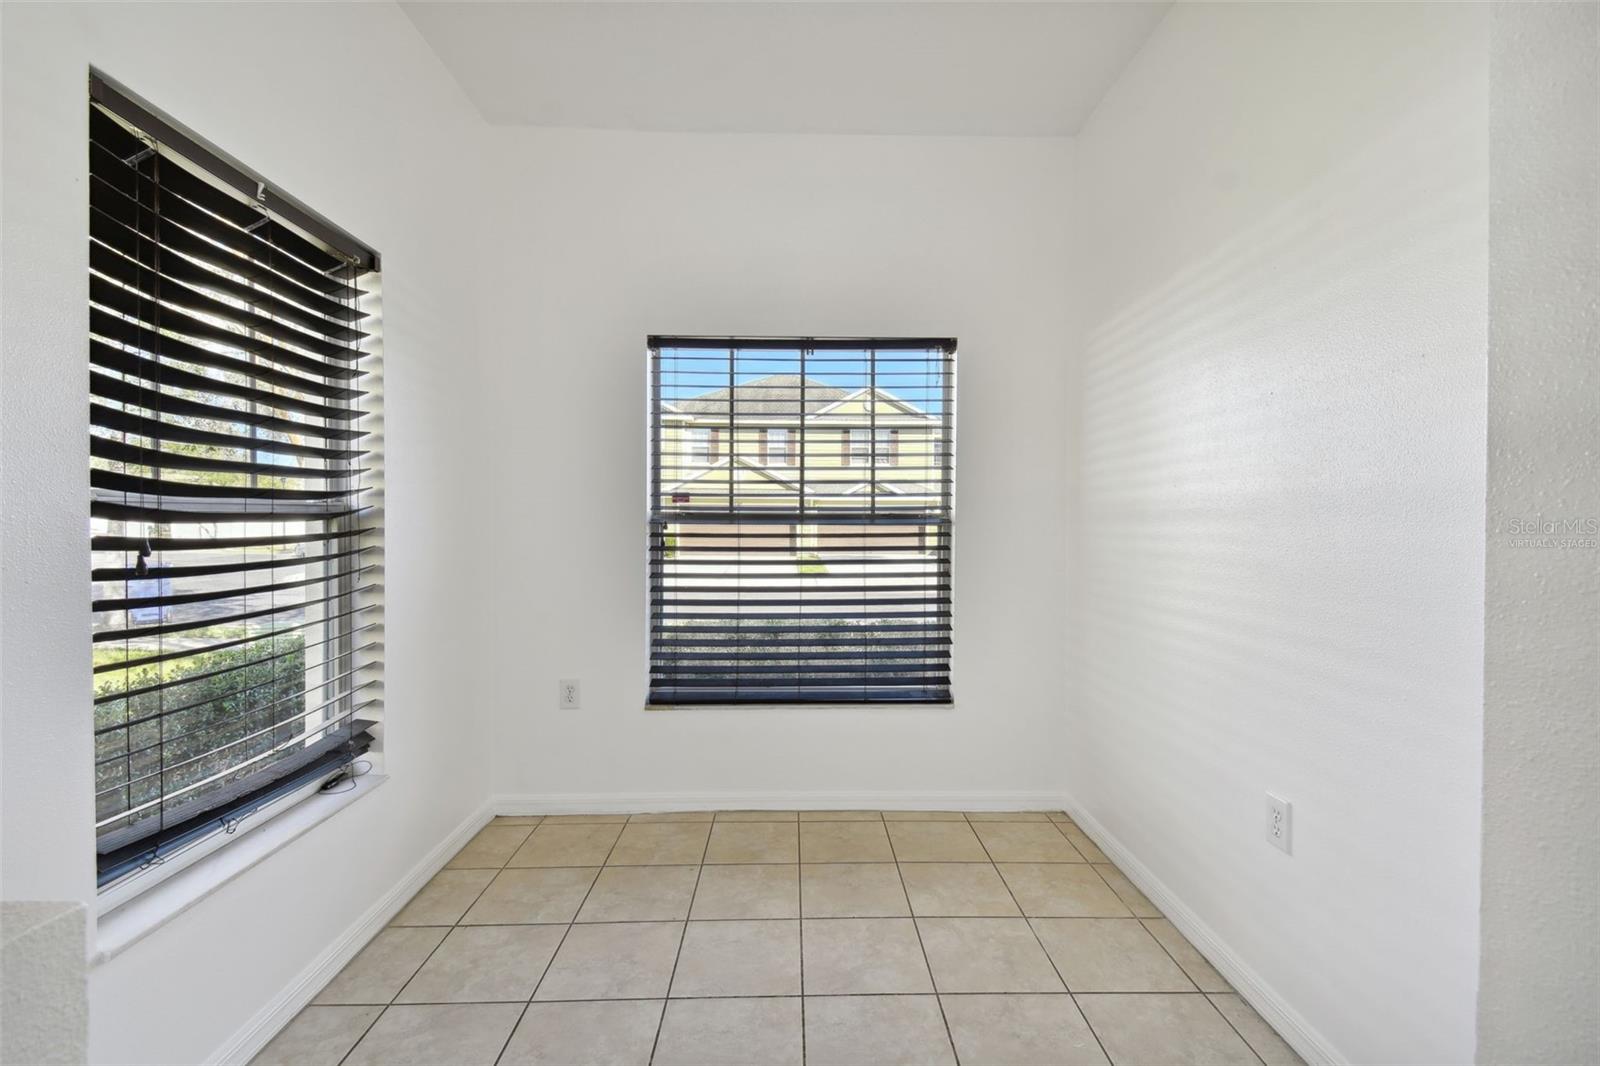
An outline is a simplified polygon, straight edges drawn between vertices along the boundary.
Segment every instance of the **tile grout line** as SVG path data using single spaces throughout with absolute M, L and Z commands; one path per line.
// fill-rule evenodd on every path
M 405 989 L 421 970 L 433 957 L 455 929 L 459 927 L 459 917 L 447 927 L 448 931 L 441 937 L 439 941 L 421 962 L 412 972 L 389 999 L 382 1007 L 378 1014 L 374 1018 L 372 1022 L 363 1032 L 361 1036 L 339 1060 L 341 1066 L 346 1062 L 360 1044 L 384 1016 L 390 1007 L 394 1006 L 395 1002 Z M 528 831 L 517 845 L 511 849 L 506 858 L 506 863 L 510 860 L 531 835 L 538 825 L 528 827 Z M 489 881 L 473 900 L 474 904 L 494 881 L 498 874 L 498 872 L 491 877 Z M 494 825 L 492 818 L 491 821 L 480 829 L 477 834 L 474 834 L 473 840 L 486 829 Z M 385 925 L 384 929 L 395 928 L 420 928 L 418 927 L 397 927 L 393 925 L 393 918 Z M 401 909 L 403 910 L 412 901 L 408 899 Z M 445 867 L 441 868 L 440 872 L 448 868 L 448 859 Z M 503 870 L 506 868 L 503 862 L 499 869 Z M 464 917 L 466 913 L 465 909 L 460 917 Z M 464 845 L 463 850 L 466 846 L 470 846 L 471 842 L 470 840 L 467 845 Z M 431 928 L 440 928 L 438 925 Z M 421 887 L 426 888 L 426 883 Z M 397 910 L 396 917 L 400 913 Z M 470 910 L 470 903 L 467 909 Z M 431 883 L 432 878 L 428 879 Z
M 937 993 L 925 992 L 827 992 L 802 995 L 798 993 L 714 994 L 670 997 L 672 1002 L 698 1002 L 728 1000 L 823 998 L 831 999 L 854 998 L 927 998 Z M 585 998 L 579 997 L 538 1001 L 543 1004 L 659 1002 L 661 996 L 635 995 L 604 998 Z M 395 1006 L 521 1005 L 523 1000 L 429 1000 Z M 955 998 L 997 996 L 1034 996 L 1070 998 L 1069 992 L 943 992 L 944 996 Z M 1194 992 L 1119 991 L 1115 992 L 1086 992 L 1081 995 L 1150 996 L 1193 998 L 1220 995 Z M 363 1006 L 381 1006 L 377 1004 L 322 1005 L 331 1009 L 352 1009 Z
M 1082 1019 L 1094 1038 L 1108 1064 L 1112 1061 L 1099 1035 L 1094 1029 L 1087 1016 L 1083 1011 L 1054 958 L 1042 941 L 1034 925 L 1032 919 L 1021 906 L 1003 872 L 999 870 L 998 864 L 994 864 L 997 875 L 1005 886 L 1026 925 L 1057 977 L 1072 1003 L 1074 1008 Z M 980 844 L 984 849 L 986 855 L 990 855 L 991 864 L 994 860 L 980 834 L 979 839 Z M 1076 849 L 1071 843 L 1070 838 L 1066 838 L 1064 833 L 1060 833 L 1067 843 L 1076 853 Z M 1056 825 L 1052 820 L 1051 825 Z
M 1106 1049 L 1102 1038 L 1096 1029 L 1092 1021 L 1079 1002 L 1075 993 L 1071 993 L 1069 988 L 1069 997 L 1072 1001 L 1074 1008 L 1082 1019 L 1109 1064 L 1113 1061 Z
M 1031 918 L 1055 921 L 1154 921 L 1159 919 L 1143 919 L 1125 914 L 1036 914 L 989 914 L 931 913 L 916 915 L 933 919 L 973 920 Z M 500 921 L 463 924 L 462 929 L 519 928 L 563 926 L 571 923 L 557 921 L 545 922 L 523 922 Z M 909 917 L 904 914 L 858 914 L 854 915 L 813 915 L 808 920 L 829 921 L 862 921 Z M 791 917 L 737 917 L 733 918 L 688 918 L 696 923 L 765 922 L 784 922 L 796 920 Z M 588 926 L 641 924 L 648 925 L 685 919 L 605 919 L 598 921 L 582 921 L 575 923 Z M 440 925 L 417 925 L 396 927 L 410 929 L 437 928 L 454 928 Z M 671 864 L 649 869 L 690 868 L 687 864 Z M 1239 994 L 1236 989 L 1225 992 L 1205 992 L 1214 995 Z M 378 1005 L 349 1003 L 345 1004 L 319 1004 L 336 1006 Z M 964 863 L 968 866 L 984 865 L 975 863 Z
M 603 860 L 578 906 L 574 909 L 573 914 L 528 996 L 515 1022 L 508 1032 L 500 1050 L 494 1061 L 497 1066 L 504 1055 L 533 1002 L 539 988 L 551 969 L 558 954 L 576 922 L 577 918 L 604 870 L 605 865 Z M 620 828 L 605 857 L 608 861 L 621 837 Z M 546 823 L 542 820 L 535 829 L 542 827 Z M 619 824 L 617 823 L 584 823 L 588 824 Z
M 889 823 L 880 812 L 873 818 L 802 820 L 797 816 L 794 820 L 784 819 L 754 821 L 743 819 L 734 819 L 725 824 L 731 824 L 794 825 L 796 834 L 796 861 L 792 863 L 784 862 L 773 863 L 749 862 L 714 864 L 729 867 L 745 866 L 753 868 L 792 865 L 796 872 L 798 923 L 801 957 L 800 962 L 801 991 L 795 998 L 800 998 L 802 1061 L 806 1055 L 805 1026 L 805 999 L 807 995 L 804 985 L 803 940 L 803 925 L 805 918 L 803 902 L 803 872 L 806 865 L 825 866 L 852 865 L 884 865 L 888 862 L 894 863 L 897 875 L 919 943 L 936 997 L 944 995 L 938 988 L 931 971 L 931 964 L 921 934 L 917 916 L 909 898 L 909 890 L 903 875 L 903 861 L 899 859 L 888 830 Z M 511 869 L 545 870 L 566 869 L 592 869 L 596 872 L 582 899 L 565 926 L 562 935 L 528 997 L 522 1001 L 522 1010 L 512 1027 L 497 1057 L 497 1061 L 503 1057 L 516 1031 L 522 1023 L 542 983 L 547 977 L 559 952 L 576 924 L 600 925 L 605 924 L 650 924 L 642 920 L 632 921 L 580 923 L 578 917 L 605 870 L 611 868 L 613 857 L 628 827 L 634 823 L 630 814 L 624 821 L 586 821 L 570 823 L 590 828 L 602 825 L 614 826 L 617 832 L 607 853 L 599 866 L 510 867 L 509 863 L 543 825 L 550 824 L 547 818 L 541 816 L 539 821 L 531 825 L 526 825 L 527 832 L 522 835 L 517 845 L 511 849 L 507 858 L 498 866 L 441 867 L 441 874 L 446 868 L 458 871 L 476 870 L 481 869 L 491 871 L 491 877 L 466 905 L 455 919 L 447 925 L 433 926 L 447 930 L 444 935 L 400 985 L 398 990 L 384 1002 L 377 1004 L 379 1011 L 357 1037 L 352 1045 L 340 1058 L 340 1063 L 345 1063 L 383 1018 L 390 1008 L 398 1005 L 398 998 L 428 964 L 454 932 L 463 928 L 492 928 L 496 926 L 539 926 L 564 924 L 556 922 L 493 922 L 465 924 L 465 918 L 504 872 Z M 839 827 L 849 825 L 866 825 L 875 823 L 881 826 L 888 841 L 892 859 L 886 861 L 862 860 L 837 860 L 806 863 L 800 845 L 803 827 L 808 824 L 824 827 Z M 963 862 L 958 860 L 951 865 L 989 865 L 1005 886 L 1010 897 L 1046 955 L 1062 984 L 1065 993 L 1072 1001 L 1104 1052 L 1104 1045 L 1077 999 L 1078 993 L 1072 991 L 1067 985 L 1033 925 L 1033 919 L 1023 912 L 1013 890 L 978 830 L 985 824 L 1038 824 L 1038 819 L 982 819 L 975 823 L 968 814 L 962 813 L 960 820 L 978 840 L 987 860 L 983 862 Z M 1259 1062 L 1264 1062 L 1262 1055 L 1232 1020 L 1218 1008 L 1213 1000 L 1213 995 L 1225 993 L 1208 993 L 1203 990 L 1168 946 L 1150 932 L 1147 922 L 1161 920 L 1160 916 L 1151 919 L 1137 913 L 1124 901 L 1120 901 L 1129 909 L 1129 917 L 1140 924 L 1140 930 L 1156 942 L 1163 952 L 1184 975 L 1191 987 L 1190 991 L 1177 993 L 1152 991 L 1146 992 L 1125 991 L 1105 994 L 1130 995 L 1198 995 L 1206 998 L 1207 1004 L 1216 1014 L 1220 1015 L 1233 1033 L 1250 1051 L 1253 1058 Z M 692 919 L 693 903 L 697 897 L 709 853 L 709 844 L 717 823 L 714 816 L 711 821 L 689 821 L 653 823 L 642 822 L 637 824 L 670 824 L 701 827 L 705 828 L 706 836 L 700 860 L 696 865 L 696 879 L 689 901 L 689 912 L 685 915 L 667 992 L 662 1001 L 662 1012 L 658 1019 L 655 1041 L 652 1048 L 652 1061 L 657 1052 L 661 1033 L 664 1027 L 664 1013 L 672 997 L 671 992 L 677 966 L 681 960 L 682 949 L 686 942 L 687 926 Z M 1068 861 L 1060 863 L 1045 861 L 1040 865 L 1087 865 L 1095 871 L 1096 878 L 1120 900 L 1120 896 L 1100 867 L 1109 866 L 1116 870 L 1115 865 L 1108 860 L 1097 864 L 1081 853 L 1077 862 Z M 616 864 L 620 868 L 633 868 L 670 867 L 685 868 L 691 864 L 683 862 L 641 862 Z M 1044 819 L 1054 826 L 1059 834 L 1074 851 L 1078 850 L 1071 837 L 1067 835 L 1062 823 L 1053 819 Z M 942 1019 L 953 1054 L 959 1055 L 955 1048 L 953 1037 L 941 998 L 939 1003 Z M 514 1000 L 482 1000 L 460 1001 L 447 1000 L 437 1005 L 458 1005 L 464 1003 L 487 1003 L 507 1004 L 519 1001 Z M 740 995 L 720 996 L 685 996 L 676 998 L 690 1000 L 746 999 L 751 997 Z M 927 824 L 956 824 L 954 820 L 938 819 L 897 819 L 896 821 L 914 824 L 920 822 Z M 849 993 L 841 995 L 872 997 L 876 996 L 919 995 L 923 993 Z M 578 999 L 551 1001 L 556 1002 L 611 1002 L 611 999 Z M 392 918 L 385 928 L 409 928 L 428 927 L 423 925 L 398 926 Z M 749 921 L 753 919 L 744 918 L 712 919 L 700 919 L 707 922 L 726 921 Z M 955 918 L 964 917 L 959 915 L 922 915 L 928 917 Z M 629 999 L 648 1001 L 654 997 L 623 997 Z M 931 860 L 920 860 L 929 863 L 948 863 L 949 860 Z M 504 826 L 504 828 L 523 828 L 521 824 Z M 848 915 L 846 919 L 868 917 L 859 915 Z M 993 915 L 976 915 L 972 918 L 989 917 Z M 420 1002 L 412 1005 L 435 1005 Z M 483 828 L 488 828 L 494 824 L 493 820 Z M 980 996 L 985 993 L 967 993 Z M 781 995 L 773 998 L 790 998 Z
M 1266 1066 L 1265 1059 L 1261 1052 L 1256 1049 L 1254 1045 L 1238 1028 L 1230 1017 L 1216 1006 L 1213 996 L 1218 995 L 1234 995 L 1247 1006 L 1250 1005 L 1235 991 L 1230 993 L 1200 993 L 1211 1007 L 1215 1010 L 1240 1038 L 1262 1066 Z M 1268 1027 L 1276 1036 L 1276 1030 L 1271 1028 L 1268 1022 Z
M 477 870 L 527 870 L 596 868 L 594 863 L 495 867 L 453 867 L 454 872 Z M 941 864 L 952 865 L 984 865 L 991 860 L 914 859 L 897 861 L 901 865 Z M 892 865 L 897 860 L 835 860 L 807 861 L 803 865 Z M 656 863 L 608 863 L 605 868 L 632 868 L 662 866 L 693 866 L 697 863 L 680 861 Z M 707 863 L 703 865 L 732 866 L 759 866 L 796 865 L 793 861 L 739 861 Z M 1095 865 L 1115 865 L 1108 862 L 1096 864 L 1075 860 L 1045 860 L 1032 862 L 1033 865 L 1074 866 Z M 925 824 L 956 824 L 952 823 L 920 823 Z M 991 824 L 1019 824 L 1015 823 L 986 823 Z
M 804 944 L 803 863 L 797 861 L 796 868 L 797 907 L 796 922 L 798 929 L 799 958 L 801 1041 L 801 1066 L 807 1065 L 805 977 L 804 969 Z M 797 859 L 803 859 L 803 854 L 800 850 L 801 840 L 797 832 Z
M 710 841 L 714 832 L 715 820 L 706 829 L 706 840 L 703 846 L 701 859 L 696 868 L 696 880 L 684 913 L 684 918 L 680 932 L 680 940 L 675 956 L 667 987 L 662 995 L 662 1006 L 648 1062 L 653 1064 L 658 1050 L 660 1037 L 664 1027 L 665 1015 L 672 998 L 671 994 L 689 923 L 709 849 Z
M 910 899 L 893 841 L 885 825 L 885 834 L 889 839 L 891 854 L 895 856 L 895 867 L 897 878 L 900 882 L 907 906 L 907 911 L 915 933 L 928 975 L 931 991 L 939 1011 L 955 1066 L 960 1066 L 960 1059 L 939 992 L 938 984 L 932 973 L 932 969 L 918 923 L 915 909 Z M 961 822 L 977 837 L 964 813 Z
M 1189 973 L 1183 965 L 1161 939 L 1153 935 L 1148 928 L 1147 922 L 1154 920 L 1168 921 L 1170 926 L 1170 921 L 1164 917 L 1157 919 L 1148 919 L 1136 915 L 1135 920 L 1139 922 L 1141 928 L 1150 936 L 1178 968 L 1184 975 L 1194 988 L 1197 993 L 1202 997 L 1211 1008 L 1235 1033 L 1259 1063 L 1264 1065 L 1264 1061 L 1259 1053 L 1245 1036 L 1238 1029 L 1227 1015 L 1220 1011 L 1210 999 L 1210 993 L 1206 993 L 1199 985 L 1197 980 Z M 1209 960 L 1205 960 L 1209 966 Z M 1198 954 L 1198 949 L 1194 949 Z M 1182 936 L 1181 932 L 1177 935 Z M 1204 959 L 1203 954 L 1200 958 Z
M 1078 855 L 1080 861 L 1092 865 L 1092 861 L 1085 855 L 1081 851 L 1069 835 L 1065 832 L 1060 823 L 1056 823 L 1052 819 L 1049 823 L 1065 841 L 1067 846 L 1074 854 Z
M 346 1052 L 340 1058 L 336 1066 L 342 1065 L 371 1031 L 387 1010 L 387 1006 L 383 1006 L 379 1010 Z
M 1107 881 L 1103 873 L 1099 870 L 1098 866 L 1103 864 L 1096 864 L 1088 855 L 1083 855 L 1081 850 L 1078 846 L 1065 831 L 1062 827 L 1062 823 L 1057 822 L 1052 819 L 1051 824 L 1055 826 L 1058 832 L 1066 839 L 1068 843 L 1074 850 L 1079 852 L 1081 857 L 1085 859 L 1091 869 L 1100 880 L 1122 903 L 1128 910 L 1132 918 L 1139 923 L 1141 927 L 1173 962 L 1195 989 L 1195 993 L 1100 993 L 1104 994 L 1178 994 L 1183 995 L 1198 994 L 1206 999 L 1207 1004 L 1212 1008 L 1235 1033 L 1259 1063 L 1264 1064 L 1264 1060 L 1261 1055 L 1244 1035 L 1238 1029 L 1228 1017 L 1220 1011 L 1210 999 L 1210 995 L 1200 988 L 1197 981 L 1190 975 L 1180 962 L 1160 939 L 1151 934 L 1145 922 L 1152 920 L 1167 920 L 1164 915 L 1159 919 L 1148 919 L 1141 916 L 1136 913 L 1131 905 L 1128 904 L 1126 900 L 1122 900 L 1121 894 Z M 1076 1007 L 1098 1042 L 1101 1042 L 1101 1047 L 1103 1052 L 1105 1051 L 1103 1043 L 1098 1033 L 1095 1029 L 1086 1012 L 1084 1012 L 1076 997 L 1077 993 L 1072 993 L 1069 987 L 1069 992 L 1072 996 L 1075 1008 Z M 1113 865 L 1106 856 L 1101 851 L 1102 857 L 1107 859 L 1103 865 Z M 1096 850 L 1099 850 L 1098 845 L 1095 845 Z M 1030 919 L 1030 929 L 1033 927 Z M 1037 939 L 1037 933 L 1035 929 L 1035 935 Z M 1052 959 L 1052 965 L 1054 965 L 1054 960 Z M 1090 843 L 1094 844 L 1091 838 Z M 1082 832 L 1081 827 L 1078 831 Z M 1075 826 L 1077 823 L 1071 823 Z M 1206 960 L 1208 964 L 1210 960 Z

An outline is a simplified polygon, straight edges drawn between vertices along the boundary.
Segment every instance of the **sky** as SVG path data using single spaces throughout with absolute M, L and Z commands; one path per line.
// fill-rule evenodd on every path
M 934 414 L 942 406 L 942 352 L 892 351 L 879 355 L 876 376 L 876 386 Z M 666 402 L 688 398 L 728 386 L 729 358 L 725 351 L 665 348 L 661 350 L 661 395 Z M 853 391 L 867 386 L 871 378 L 868 352 L 860 351 L 832 350 L 807 353 L 805 370 L 807 379 Z M 799 351 L 753 350 L 736 354 L 733 367 L 735 380 L 740 384 L 775 374 L 797 374 L 801 371 Z

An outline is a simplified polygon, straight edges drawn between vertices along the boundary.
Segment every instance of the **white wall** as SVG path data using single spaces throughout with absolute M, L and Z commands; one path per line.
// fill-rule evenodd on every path
M 1078 140 L 1084 350 L 1079 368 L 1074 519 L 1069 545 L 1072 662 L 1064 775 L 1076 804 L 1280 999 L 1296 1009 L 1312 1052 L 1362 1062 L 1470 1062 L 1477 964 L 1486 320 L 1486 10 L 1465 5 L 1179 4 L 1108 94 Z M 1294 856 L 1265 843 L 1264 793 L 1271 789 L 1294 803 Z
M 504 494 L 486 553 L 530 561 L 505 577 L 489 606 L 496 626 L 497 792 L 620 802 L 926 802 L 939 795 L 954 803 L 1055 792 L 1060 774 L 1053 748 L 1061 689 L 1064 344 L 1070 142 L 1043 140 L 665 134 L 505 130 L 496 148 L 504 205 L 490 332 L 503 339 L 488 353 L 500 442 L 490 453 Z M 954 708 L 645 711 L 646 335 L 668 332 L 782 335 L 952 335 L 959 338 Z M 583 710 L 556 711 L 556 680 L 581 678 Z
M 179 1063 L 199 1060 L 217 1049 L 484 800 L 483 741 L 467 660 L 474 588 L 469 452 L 453 442 L 471 426 L 478 316 L 479 200 L 457 194 L 480 163 L 486 129 L 399 10 L 391 5 L 4 5 L 3 451 L 4 455 L 3 578 L 3 896 L 93 901 L 88 587 L 86 77 L 93 64 L 378 248 L 384 255 L 386 514 L 387 785 L 271 857 L 92 974 L 91 1055 L 95 1061 Z
M 1600 1061 L 1600 803 L 1595 776 L 1600 765 L 1600 573 L 1594 545 L 1600 513 L 1600 472 L 1595 444 L 1600 418 L 1600 307 L 1600 7 L 1588 4 L 1508 3 L 1496 4 L 1492 22 L 1489 409 L 1482 944 L 1478 1058 L 1483 1063 L 1571 1063 Z

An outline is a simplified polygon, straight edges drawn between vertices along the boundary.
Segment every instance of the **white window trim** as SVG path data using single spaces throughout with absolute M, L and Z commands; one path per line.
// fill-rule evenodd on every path
M 850 466 L 870 466 L 872 462 L 873 443 L 872 430 L 867 427 L 853 427 L 847 430 L 847 450 Z
M 796 465 L 790 458 L 791 430 L 784 427 L 767 427 L 764 431 L 763 440 L 764 460 L 767 465 L 774 466 L 792 467 Z M 779 433 L 783 435 L 780 439 L 782 444 L 777 449 L 777 457 L 774 458 L 773 440 L 772 433 Z
M 685 429 L 685 439 L 688 445 L 687 466 L 708 467 L 712 466 L 712 430 L 707 427 L 696 427 L 692 426 Z
M 353 787 L 346 791 L 321 793 L 322 779 L 311 782 L 241 821 L 234 833 L 215 832 L 157 866 L 130 874 L 102 888 L 96 901 L 97 920 L 91 965 L 97 965 L 118 955 L 252 867 L 384 784 L 388 775 L 367 773 L 353 779 Z

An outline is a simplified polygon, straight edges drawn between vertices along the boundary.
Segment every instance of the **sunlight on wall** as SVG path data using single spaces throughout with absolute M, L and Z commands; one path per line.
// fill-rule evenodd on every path
M 1302 85 L 1289 57 L 1331 31 L 1337 46 L 1384 50 L 1352 20 L 1325 8 L 1310 14 L 1254 10 L 1174 15 L 1124 81 L 1185 76 L 1159 65 L 1187 34 L 1197 69 L 1274 67 L 1250 111 L 1226 114 L 1202 97 L 1132 116 L 1113 94 L 1082 144 L 1090 256 L 1106 251 L 1109 280 L 1088 278 L 1072 576 L 1072 793 L 1281 996 L 1328 1046 L 1363 1062 L 1470 1059 L 1475 919 L 1476 819 L 1483 481 L 1485 184 L 1481 98 L 1467 78 L 1439 76 L 1474 30 L 1396 20 L 1395 57 L 1409 47 L 1436 84 L 1367 119 L 1314 62 Z M 1116 180 L 1121 166 L 1166 172 L 1193 219 L 1143 224 Z M 1263 794 L 1270 788 L 1296 803 L 1296 855 L 1288 860 L 1261 840 Z M 1192 153 L 1161 139 L 1163 124 L 1227 123 L 1238 152 L 1212 148 L 1202 124 Z M 1285 55 L 1281 67 L 1250 57 L 1265 40 Z M 1298 140 L 1283 133 L 1283 115 L 1299 110 Z M 1393 66 L 1357 55 L 1361 68 Z M 1414 829 L 1396 830 L 1396 808 Z

